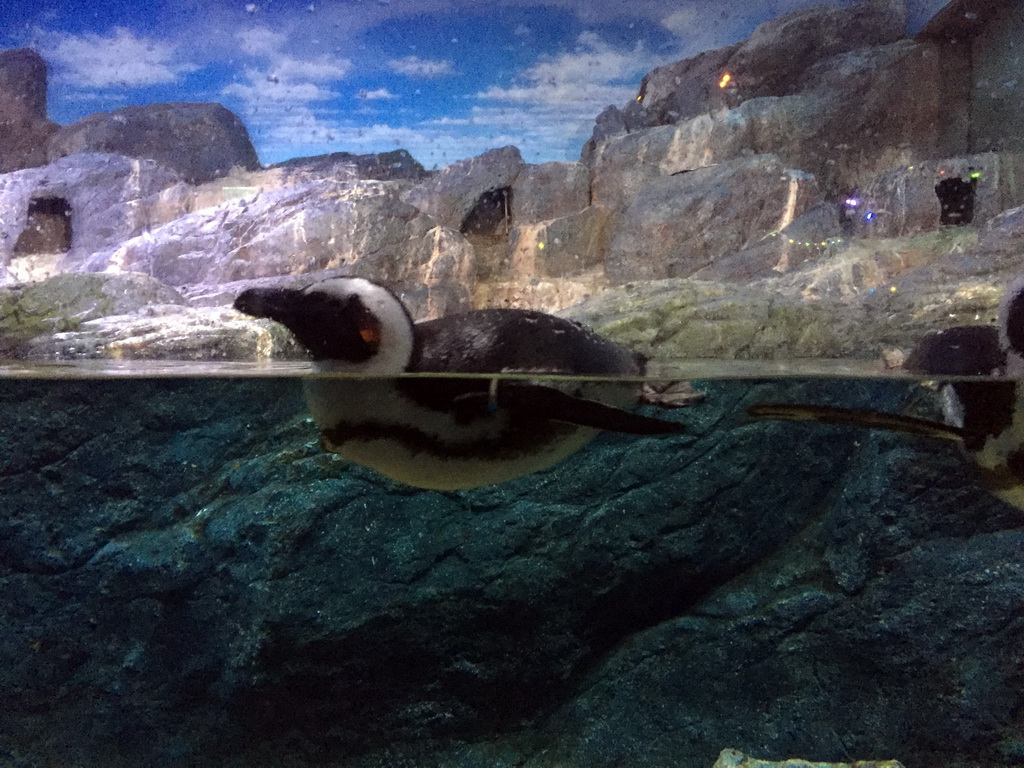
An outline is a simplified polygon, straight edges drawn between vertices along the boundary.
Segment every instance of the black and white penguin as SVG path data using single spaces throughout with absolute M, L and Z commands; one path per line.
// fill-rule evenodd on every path
M 747 412 L 756 419 L 813 420 L 829 423 L 843 423 L 904 432 L 928 437 L 961 441 L 968 454 L 979 469 L 982 482 L 992 494 L 1024 511 L 1024 338 L 1024 278 L 1023 274 L 1012 283 L 1002 298 L 997 325 L 963 326 L 927 333 L 906 358 L 904 369 L 917 374 L 939 377 L 988 377 L 984 379 L 956 378 L 941 385 L 940 392 L 944 423 L 892 414 L 806 405 L 762 404 L 751 406 Z
M 362 278 L 340 277 L 301 288 L 250 288 L 237 297 L 233 307 L 246 315 L 280 321 L 311 354 L 317 375 L 304 380 L 309 409 L 321 432 L 322 447 L 408 485 L 437 490 L 462 489 L 498 483 L 549 467 L 578 450 L 601 430 L 643 435 L 680 433 L 683 425 L 622 410 L 637 403 L 639 384 L 632 382 L 570 380 L 541 384 L 525 380 L 460 378 L 451 374 L 547 374 L 604 377 L 641 377 L 645 369 L 645 359 L 576 323 L 536 311 L 509 309 L 483 309 L 415 323 L 399 298 L 383 286 Z

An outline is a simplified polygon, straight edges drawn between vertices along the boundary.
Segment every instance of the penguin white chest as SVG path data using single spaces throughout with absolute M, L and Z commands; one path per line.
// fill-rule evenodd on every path
M 310 411 L 320 430 L 322 447 L 407 485 L 436 490 L 454 490 L 499 483 L 552 466 L 579 450 L 596 435 L 598 430 L 565 423 L 539 420 L 522 422 L 500 407 L 465 419 L 450 411 L 430 408 L 410 398 L 393 379 L 348 379 L 319 377 L 307 380 L 305 385 Z

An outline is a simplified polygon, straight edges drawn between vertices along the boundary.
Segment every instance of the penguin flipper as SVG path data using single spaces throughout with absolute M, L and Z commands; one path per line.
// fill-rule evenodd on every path
M 970 433 L 964 429 L 939 422 L 900 415 L 867 410 L 849 409 L 813 405 L 764 403 L 748 406 L 747 412 L 750 417 L 756 420 L 814 421 L 824 423 L 850 425 L 900 432 L 925 437 L 958 441 L 966 439 Z
M 558 421 L 586 427 L 625 434 L 640 435 L 677 434 L 685 431 L 684 425 L 674 422 L 641 415 L 593 400 L 574 396 L 546 386 L 517 383 L 502 383 L 492 395 L 485 393 L 470 393 L 457 398 L 463 405 L 476 400 L 480 406 L 491 403 L 525 418 Z

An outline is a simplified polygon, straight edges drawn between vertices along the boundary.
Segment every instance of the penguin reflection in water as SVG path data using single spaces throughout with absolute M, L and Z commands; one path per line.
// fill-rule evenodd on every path
M 918 344 L 907 358 L 903 368 L 913 373 L 939 377 L 990 377 L 984 380 L 955 379 L 941 386 L 944 423 L 879 412 L 793 404 L 760 404 L 749 407 L 748 412 L 754 419 L 813 420 L 828 423 L 850 424 L 903 432 L 926 437 L 960 441 L 979 469 L 982 483 L 995 496 L 1024 511 L 1024 338 L 1024 275 L 1012 282 L 1001 303 L 998 326 L 962 326 L 929 333 Z
M 309 409 L 321 432 L 322 447 L 409 485 L 445 491 L 498 483 L 549 467 L 578 450 L 601 430 L 637 435 L 678 434 L 683 425 L 622 410 L 638 401 L 639 385 L 634 382 L 590 381 L 534 383 L 528 381 L 447 377 L 397 377 L 401 374 L 479 374 L 528 373 L 609 377 L 640 377 L 646 372 L 644 358 L 599 336 L 582 325 L 540 312 L 510 309 L 483 309 L 415 323 L 403 303 L 385 287 L 362 278 L 341 277 L 325 280 L 302 289 L 258 288 L 247 290 L 237 297 L 234 308 L 250 316 L 273 319 L 287 327 L 311 356 L 318 374 L 359 374 L 370 378 L 313 375 L 304 381 Z

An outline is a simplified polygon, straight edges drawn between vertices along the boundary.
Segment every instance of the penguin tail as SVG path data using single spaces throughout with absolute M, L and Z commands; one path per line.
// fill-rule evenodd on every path
M 894 414 L 873 411 L 798 404 L 763 403 L 749 406 L 746 413 L 754 420 L 814 421 L 822 423 L 859 426 L 874 429 L 881 429 L 930 438 L 958 441 L 964 440 L 968 435 L 966 430 L 940 422 Z

